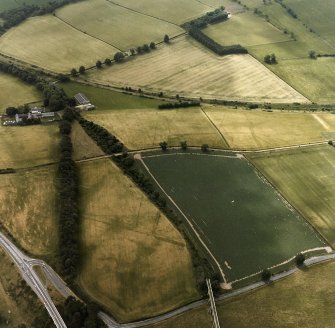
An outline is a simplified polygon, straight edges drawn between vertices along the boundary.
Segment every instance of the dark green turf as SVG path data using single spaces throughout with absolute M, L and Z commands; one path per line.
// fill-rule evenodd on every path
M 147 157 L 143 155 L 145 163 L 164 189 L 168 193 L 187 216 L 195 222 L 205 242 L 212 251 L 220 263 L 229 280 L 237 279 L 282 262 L 304 250 L 324 246 L 324 244 L 304 219 L 297 214 L 292 208 L 288 208 L 270 185 L 259 177 L 247 160 L 193 154 L 171 154 L 154 157 Z M 233 268 L 229 270 L 224 264 L 225 260 Z

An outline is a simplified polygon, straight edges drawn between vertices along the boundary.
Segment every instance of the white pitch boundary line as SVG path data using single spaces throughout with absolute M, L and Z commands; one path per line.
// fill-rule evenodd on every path
M 208 253 L 212 258 L 219 269 L 220 273 L 225 284 L 227 284 L 227 281 L 224 274 L 222 269 L 219 263 L 215 257 L 209 249 L 197 231 L 194 227 L 192 223 L 189 219 L 183 212 L 170 196 L 169 196 L 157 180 L 153 175 L 148 167 L 144 162 L 142 158 L 139 158 L 139 159 L 147 171 L 155 182 L 163 192 L 178 210 L 186 220 L 196 236 Z

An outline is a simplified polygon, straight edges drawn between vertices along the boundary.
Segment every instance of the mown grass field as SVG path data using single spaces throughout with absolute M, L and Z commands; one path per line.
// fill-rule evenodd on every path
M 240 44 L 244 47 L 265 44 L 270 44 L 292 40 L 289 35 L 285 34 L 281 31 L 269 23 L 264 19 L 257 16 L 250 12 L 245 12 L 240 14 L 234 15 L 227 21 L 217 24 L 211 25 L 204 30 L 207 35 L 221 44 L 225 45 Z
M 84 114 L 85 118 L 94 122 L 104 127 L 115 135 L 130 149 L 138 149 L 158 147 L 161 141 L 166 141 L 169 146 L 179 146 L 180 142 L 186 140 L 188 145 L 199 146 L 206 143 L 211 147 L 224 148 L 228 147 L 224 139 L 211 123 L 199 107 L 170 110 L 147 109 L 113 110 L 101 112 L 89 112 Z
M 59 139 L 58 125 L 40 125 L 20 127 L 16 126 L 4 126 L 0 125 L 0 168 L 18 168 L 34 166 L 58 161 L 59 153 L 58 147 Z
M 171 37 L 183 33 L 183 29 L 175 25 L 153 17 L 146 16 L 117 5 L 105 0 L 90 0 L 63 7 L 56 12 L 56 16 L 82 31 L 94 36 L 107 42 L 122 50 L 127 50 L 133 47 L 141 46 L 145 43 L 155 42 L 159 42 L 163 40 L 165 33 Z
M 105 43 L 76 30 L 64 23 L 57 18 L 49 15 L 30 18 L 23 23 L 11 29 L 6 33 L 0 37 L 0 48 L 2 53 L 35 65 L 57 72 L 64 72 L 68 73 L 74 67 L 78 69 L 82 64 L 87 67 L 94 66 L 98 59 L 103 60 L 107 57 L 112 57 L 118 50 L 111 46 Z
M 207 12 L 213 10 L 211 6 L 207 5 L 205 1 L 183 0 L 143 0 L 140 2 L 129 0 L 113 0 L 113 2 L 141 13 L 161 19 L 179 25 L 194 18 L 201 16 Z M 215 9 L 223 4 L 218 4 Z
M 266 44 L 258 44 L 254 42 L 256 40 L 255 29 L 249 29 L 245 28 L 250 25 L 259 18 L 255 15 L 253 20 L 251 12 L 240 14 L 232 17 L 230 21 L 222 23 L 213 28 L 213 30 L 222 30 L 222 34 L 216 35 L 213 31 L 212 35 L 218 40 L 224 41 L 223 34 L 227 40 L 246 45 L 250 53 L 261 62 L 263 62 L 264 56 L 268 54 L 275 53 L 278 61 L 277 65 L 268 65 L 267 67 L 294 88 L 312 101 L 324 103 L 333 103 L 335 100 L 335 93 L 332 83 L 332 79 L 335 69 L 335 60 L 332 58 L 325 58 L 317 60 L 308 59 L 308 54 L 310 50 L 314 50 L 318 53 L 334 53 L 333 44 L 331 40 L 332 23 L 330 19 L 332 16 L 333 7 L 329 1 L 323 1 L 320 5 L 308 0 L 300 1 L 290 1 L 284 3 L 288 6 L 292 8 L 297 12 L 299 19 L 295 19 L 288 14 L 284 8 L 274 1 L 270 4 L 264 5 L 262 1 L 258 0 L 243 0 L 241 4 L 245 4 L 252 10 L 257 7 L 263 14 L 268 16 L 270 23 L 282 31 L 287 30 L 289 35 L 293 32 L 295 40 L 284 42 L 279 42 L 275 35 L 269 32 L 274 29 L 269 27 L 260 34 L 265 34 L 269 37 Z M 245 29 L 245 33 L 236 33 L 236 26 Z M 310 32 L 310 27 L 320 34 Z M 316 31 L 318 26 L 320 31 Z M 319 20 L 318 17 L 324 17 Z
M 333 214 L 334 212 L 334 195 L 335 187 L 334 183 L 335 151 L 333 147 L 326 145 L 300 149 L 252 155 L 248 156 L 252 161 L 280 191 L 290 203 L 298 209 L 304 216 L 328 241 L 334 248 L 335 244 L 335 222 Z
M 332 310 L 335 304 L 333 295 L 335 287 L 333 277 L 335 273 L 335 262 L 329 262 L 300 271 L 288 277 L 271 285 L 223 302 L 217 303 L 217 309 L 219 318 L 221 325 L 230 328 L 249 328 L 270 327 L 277 328 L 286 327 L 329 328 L 333 327 L 334 315 Z M 200 327 L 207 328 L 212 328 L 211 318 L 207 306 L 186 313 L 158 324 L 148 326 L 148 328 L 177 328 L 181 327 L 196 328 Z
M 215 125 L 223 134 L 228 143 L 231 148 L 240 149 L 262 149 L 325 141 L 331 139 L 335 128 L 335 115 L 328 113 L 313 113 L 278 111 L 268 112 L 258 110 L 231 109 L 209 106 L 204 108 L 205 111 Z
M 96 107 L 96 111 L 102 110 L 117 109 L 130 109 L 153 108 L 157 108 L 160 103 L 161 105 L 164 101 L 160 100 L 134 96 L 106 89 L 91 86 L 80 83 L 72 82 L 68 82 L 66 83 L 60 84 L 68 96 L 71 97 L 80 92 L 85 94 L 89 99 Z
M 42 94 L 37 91 L 34 86 L 30 86 L 22 82 L 18 79 L 11 76 L 12 75 L 5 74 L 0 72 L 0 87 L 1 91 L 0 104 L 0 109 L 1 115 L 7 107 L 12 106 L 23 105 L 23 104 L 41 100 Z
M 219 98 L 227 98 L 231 100 L 284 102 L 303 102 L 308 101 L 249 55 L 234 55 L 219 57 L 189 38 L 181 38 L 168 45 L 161 45 L 158 50 L 142 56 L 132 61 L 94 72 L 88 74 L 89 79 L 103 83 L 111 83 L 121 86 L 131 86 L 136 88 L 140 87 L 150 91 L 165 91 L 172 95 L 177 94 L 196 97 Z
M 202 238 L 221 265 L 228 281 L 242 278 L 282 262 L 302 251 L 324 245 L 310 226 L 292 208 L 287 205 L 268 183 L 264 181 L 245 159 L 233 156 L 227 157 L 227 152 L 217 156 L 212 156 L 204 154 L 169 154 L 155 153 L 151 155 L 142 155 L 144 162 L 165 191 L 176 203 L 196 227 Z
M 1 222 L 12 234 L 16 240 L 18 245 L 34 255 L 43 256 L 54 256 L 57 249 L 57 215 L 56 180 L 56 166 L 49 166 L 49 167 L 26 171 L 21 171 L 14 174 L 4 174 L 0 175 L 0 212 Z
M 151 316 L 167 311 L 198 298 L 192 269 L 191 258 L 184 240 L 180 234 L 166 218 L 128 178 L 109 160 L 100 160 L 80 164 L 81 196 L 80 205 L 82 217 L 82 242 L 85 252 L 81 270 L 78 279 L 80 286 L 92 299 L 108 308 L 118 320 L 127 322 L 144 317 Z

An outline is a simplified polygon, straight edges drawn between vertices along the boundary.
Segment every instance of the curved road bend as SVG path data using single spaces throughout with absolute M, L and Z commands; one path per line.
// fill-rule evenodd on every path
M 53 321 L 57 328 L 67 328 L 63 320 L 54 304 L 49 295 L 47 291 L 37 274 L 33 268 L 34 265 L 30 263 L 31 259 L 24 254 L 6 237 L 0 232 L 0 246 L 7 252 L 14 262 L 19 269 L 23 278 L 36 294 L 42 302 L 46 308 Z

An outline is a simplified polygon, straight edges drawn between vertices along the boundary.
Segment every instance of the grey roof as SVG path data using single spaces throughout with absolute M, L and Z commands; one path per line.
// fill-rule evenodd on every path
M 89 104 L 90 102 L 87 97 L 83 94 L 81 93 L 79 93 L 74 96 L 74 97 L 79 104 L 82 105 Z

